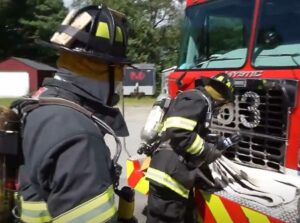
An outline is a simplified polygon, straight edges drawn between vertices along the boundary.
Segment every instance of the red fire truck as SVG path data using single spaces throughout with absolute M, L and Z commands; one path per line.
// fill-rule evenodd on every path
M 168 87 L 170 95 L 174 97 L 178 91 L 194 88 L 200 76 L 211 76 L 223 71 L 234 78 L 236 93 L 234 106 L 223 108 L 223 114 L 214 119 L 212 125 L 212 130 L 223 135 L 238 131 L 243 135 L 238 147 L 226 151 L 225 156 L 236 163 L 263 170 L 280 173 L 286 176 L 299 176 L 300 122 L 300 90 L 298 82 L 300 78 L 300 8 L 300 0 L 187 0 L 183 36 L 177 69 L 168 76 Z M 196 197 L 199 213 L 199 222 L 215 222 L 219 223 L 228 222 L 299 222 L 299 202 L 271 207 L 267 207 L 224 193 L 208 194 L 199 191 Z

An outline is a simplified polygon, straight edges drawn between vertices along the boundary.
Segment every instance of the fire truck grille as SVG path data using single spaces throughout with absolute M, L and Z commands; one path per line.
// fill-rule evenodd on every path
M 227 137 L 237 132 L 241 134 L 242 138 L 238 145 L 230 148 L 223 154 L 228 158 L 238 163 L 254 167 L 282 172 L 283 170 L 288 133 L 288 118 L 289 110 L 293 105 L 295 97 L 291 97 L 290 92 L 287 93 L 286 89 L 289 85 L 282 80 L 257 80 L 235 80 L 235 82 L 240 84 L 236 86 L 235 105 L 230 106 L 226 105 L 221 109 L 221 113 L 216 117 L 213 118 L 212 125 L 212 131 Z

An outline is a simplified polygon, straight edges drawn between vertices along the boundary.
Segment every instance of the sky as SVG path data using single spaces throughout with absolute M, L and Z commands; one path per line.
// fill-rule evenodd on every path
M 73 0 L 63 0 L 65 6 L 68 7 L 70 6 Z

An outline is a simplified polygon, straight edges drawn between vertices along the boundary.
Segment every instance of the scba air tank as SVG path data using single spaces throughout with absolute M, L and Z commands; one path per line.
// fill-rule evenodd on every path
M 150 144 L 152 143 L 157 139 L 160 132 L 162 128 L 163 123 L 162 122 L 165 115 L 169 107 L 171 102 L 171 97 L 167 94 L 160 94 L 157 98 L 148 116 L 144 127 L 141 132 L 141 138 L 145 143 Z

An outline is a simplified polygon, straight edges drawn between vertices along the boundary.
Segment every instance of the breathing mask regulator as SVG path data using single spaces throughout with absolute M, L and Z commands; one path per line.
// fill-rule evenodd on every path
M 158 146 L 160 142 L 159 140 L 161 131 L 162 130 L 164 117 L 170 106 L 171 102 L 171 97 L 167 94 L 160 94 L 157 98 L 148 116 L 145 124 L 141 132 L 141 138 L 143 142 L 137 152 L 140 154 L 145 154 L 149 156 L 156 148 L 156 146 Z

